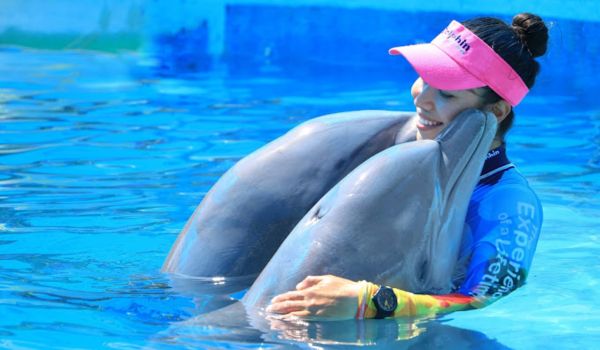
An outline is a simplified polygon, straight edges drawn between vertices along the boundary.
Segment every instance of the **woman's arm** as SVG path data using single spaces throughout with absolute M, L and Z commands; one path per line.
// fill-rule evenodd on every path
M 296 290 L 275 296 L 266 311 L 269 312 L 310 319 L 333 319 L 368 318 L 375 318 L 376 311 L 372 298 L 380 286 L 364 281 L 357 282 L 331 275 L 310 276 L 297 285 Z M 395 288 L 393 288 L 399 302 L 393 317 L 412 316 L 426 316 L 474 308 L 483 306 L 481 299 L 460 294 L 434 295 L 414 294 Z
M 398 304 L 392 317 L 420 317 L 438 315 L 456 311 L 461 311 L 486 306 L 485 302 L 475 297 L 456 293 L 441 295 L 416 294 L 393 288 Z M 359 295 L 358 300 L 358 308 L 356 318 L 360 319 L 367 318 L 376 318 L 377 310 L 372 299 L 377 292 L 380 286 L 366 281 Z

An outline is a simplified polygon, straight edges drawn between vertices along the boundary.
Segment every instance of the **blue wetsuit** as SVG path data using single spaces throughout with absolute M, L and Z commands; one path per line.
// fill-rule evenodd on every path
M 458 293 L 496 299 L 509 293 L 523 284 L 530 268 L 535 251 L 542 222 L 542 208 L 539 200 L 525 179 L 508 159 L 504 147 L 499 147 L 489 152 L 479 181 L 470 200 L 463 236 L 459 260 L 454 278 Z

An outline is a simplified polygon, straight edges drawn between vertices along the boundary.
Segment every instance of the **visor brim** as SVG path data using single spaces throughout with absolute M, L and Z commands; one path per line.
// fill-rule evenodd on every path
M 420 44 L 396 47 L 389 50 L 389 55 L 402 55 L 411 64 L 414 69 L 425 82 L 435 88 L 445 90 L 460 90 L 478 88 L 487 85 L 465 69 L 440 49 L 431 43 L 426 44 Z

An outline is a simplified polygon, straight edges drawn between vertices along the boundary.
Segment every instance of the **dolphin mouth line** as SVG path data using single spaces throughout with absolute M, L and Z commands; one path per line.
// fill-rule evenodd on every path
M 447 205 L 443 205 L 443 211 L 438 214 L 442 216 L 447 215 L 450 207 L 449 207 L 448 203 L 451 203 L 451 199 L 455 197 L 458 185 L 466 170 L 471 164 L 474 160 L 474 155 L 481 146 L 486 134 L 489 129 L 489 126 L 487 122 L 487 114 L 486 119 L 483 127 L 480 134 L 479 140 L 477 140 L 477 145 L 473 148 L 473 152 L 469 155 L 468 159 L 465 164 L 460 171 L 460 173 L 455 178 L 453 182 L 449 187 L 450 189 L 445 197 L 442 202 Z M 435 244 L 437 243 L 433 243 L 440 237 L 443 227 L 439 227 L 436 237 L 432 237 L 431 243 L 429 245 L 429 256 L 433 256 L 433 252 Z M 446 291 L 434 290 L 426 290 L 422 292 L 438 294 Z M 431 268 L 432 265 L 428 266 Z M 462 231 L 460 234 L 462 235 Z
M 481 145 L 483 141 L 485 135 L 489 127 L 487 122 L 485 122 L 476 147 L 474 147 L 474 151 L 470 154 L 469 158 L 466 162 L 459 174 L 459 176 L 456 176 L 454 181 L 450 187 L 450 191 L 448 191 L 448 195 L 446 199 L 447 203 L 450 198 L 454 197 L 457 185 L 464 174 L 469 165 L 473 162 L 474 155 Z M 486 118 L 487 120 L 487 113 Z

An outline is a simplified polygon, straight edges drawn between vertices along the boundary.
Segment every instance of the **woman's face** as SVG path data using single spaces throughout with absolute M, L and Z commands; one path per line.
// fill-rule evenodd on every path
M 483 105 L 483 100 L 478 94 L 478 89 L 458 90 L 440 90 L 432 87 L 427 84 L 419 77 L 414 83 L 411 89 L 411 93 L 416 107 L 416 111 L 419 118 L 417 122 L 417 139 L 433 139 L 461 112 L 469 108 L 481 108 Z

